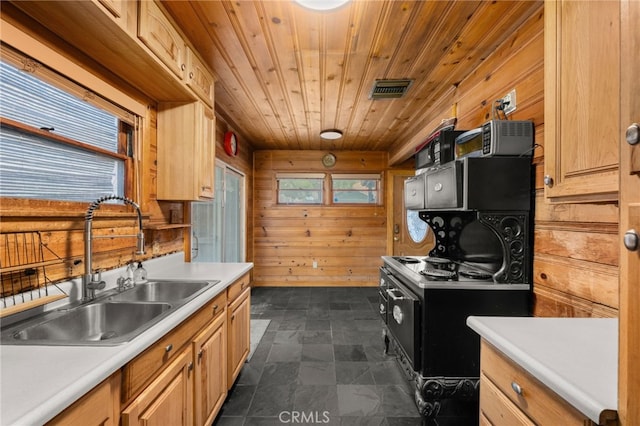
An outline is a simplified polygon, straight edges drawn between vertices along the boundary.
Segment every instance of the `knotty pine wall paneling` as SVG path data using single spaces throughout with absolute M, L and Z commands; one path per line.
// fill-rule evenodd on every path
M 254 250 L 254 286 L 378 286 L 378 269 L 386 249 L 386 205 L 278 205 L 276 175 L 280 172 L 353 173 L 381 173 L 383 177 L 387 162 L 387 152 L 358 152 L 336 151 L 337 163 L 332 169 L 322 167 L 321 159 L 325 151 L 284 151 L 255 151 L 254 156 L 254 226 L 253 230 Z M 315 261 L 318 268 L 312 267 Z
M 492 103 L 515 88 L 518 108 L 509 117 L 514 120 L 533 120 L 535 127 L 535 143 L 539 146 L 535 149 L 532 161 L 535 167 L 534 283 L 535 306 L 534 316 L 600 317 L 616 317 L 618 307 L 618 209 L 616 203 L 552 204 L 545 199 L 543 189 L 544 149 L 544 7 L 542 3 L 518 29 L 449 93 L 436 103 L 440 106 L 434 110 L 432 119 L 424 131 L 425 135 L 454 110 L 458 129 L 469 129 L 477 127 L 492 118 Z M 401 147 L 389 155 L 394 162 L 400 160 Z
M 146 255 L 141 256 L 135 255 L 135 238 L 107 238 L 111 236 L 134 234 L 137 228 L 137 217 L 133 209 L 123 206 L 104 204 L 95 212 L 93 226 L 94 236 L 102 236 L 93 241 L 93 268 L 106 270 L 123 266 L 133 260 L 143 260 L 183 250 L 184 244 L 183 227 L 177 227 L 169 221 L 173 210 L 177 211 L 179 218 L 184 219 L 183 203 L 156 201 L 156 174 L 157 130 L 155 101 L 147 97 L 126 82 L 126 76 L 115 76 L 96 60 L 84 55 L 39 24 L 13 8 L 3 6 L 3 21 L 7 20 L 17 31 L 3 33 L 2 40 L 16 48 L 20 46 L 36 46 L 37 52 L 25 51 L 55 69 L 59 67 L 68 70 L 78 69 L 78 76 L 72 72 L 68 77 L 77 81 L 90 80 L 97 77 L 102 95 L 108 98 L 112 89 L 114 96 L 125 96 L 146 107 L 141 115 L 139 130 L 141 139 L 137 151 L 138 160 L 136 167 L 137 183 L 131 196 L 142 205 Z M 39 231 L 44 246 L 43 255 L 45 261 L 60 258 L 58 263 L 46 266 L 46 276 L 52 283 L 79 277 L 84 273 L 84 216 L 90 203 L 1 198 L 0 203 L 0 233 Z M 15 292 L 10 288 L 2 288 L 2 296 Z

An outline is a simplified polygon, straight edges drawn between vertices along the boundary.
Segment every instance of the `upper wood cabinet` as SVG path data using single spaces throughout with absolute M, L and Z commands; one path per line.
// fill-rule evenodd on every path
M 616 201 L 618 197 L 618 180 L 619 152 L 618 144 L 620 108 L 619 104 L 620 82 L 620 2 L 602 1 L 545 1 L 545 138 L 544 142 L 545 164 L 545 195 L 550 201 L 565 202 Z
M 165 15 L 155 1 L 140 1 L 138 36 L 149 49 L 166 65 L 170 68 L 177 77 L 184 79 L 186 67 L 186 46 L 184 40 Z
M 208 106 L 213 107 L 214 103 L 214 79 L 212 75 L 204 65 L 192 49 L 188 48 L 186 49 L 187 56 L 187 84 Z
M 157 198 L 161 200 L 194 201 L 213 198 L 214 192 L 215 125 L 215 118 L 213 112 L 200 101 L 186 104 L 164 103 L 159 105 L 158 113 Z

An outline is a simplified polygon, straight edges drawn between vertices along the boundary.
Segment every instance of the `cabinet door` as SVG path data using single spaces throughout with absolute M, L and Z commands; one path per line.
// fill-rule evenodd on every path
M 193 424 L 192 409 L 193 405 L 192 398 L 193 385 L 191 381 L 191 371 L 193 367 L 191 347 L 183 352 L 124 410 L 121 417 L 123 426 L 142 425 L 146 426 L 159 425 L 177 425 L 189 426 Z
M 618 166 L 619 162 L 618 143 L 620 110 L 618 96 L 620 89 L 619 77 L 620 67 L 620 2 L 602 1 L 546 1 L 545 6 L 545 138 L 544 142 L 545 166 L 545 196 L 554 201 L 616 201 L 618 196 Z
M 226 370 L 227 372 L 226 353 L 227 349 L 226 342 L 226 314 L 221 314 L 194 339 L 195 372 L 194 413 L 196 425 L 211 425 L 225 400 L 227 393 Z
M 157 200 L 194 201 L 213 198 L 214 194 L 215 119 L 213 112 L 201 102 L 193 102 L 188 104 L 176 103 L 160 103 L 158 109 L 157 186 Z
M 621 107 L 621 132 L 620 136 L 621 164 L 620 219 L 619 223 L 620 241 L 620 266 L 619 355 L 618 384 L 619 425 L 640 425 L 640 362 L 640 315 L 638 315 L 638 300 L 640 300 L 640 248 L 633 248 L 633 234 L 640 235 L 640 142 L 633 145 L 626 141 L 625 133 L 629 127 L 635 123 L 640 124 L 640 59 L 638 53 L 640 49 L 640 2 L 633 0 L 625 0 L 621 2 L 622 40 Z M 625 235 L 628 240 L 624 243 Z
M 214 198 L 214 182 L 215 140 L 215 117 L 212 111 L 199 102 L 199 115 L 200 121 L 199 128 L 201 133 L 201 137 L 198 141 L 198 146 L 200 165 L 198 175 L 198 194 L 199 198 L 203 198 L 210 199 Z
M 214 107 L 214 79 L 212 75 L 191 49 L 187 48 L 187 69 L 188 73 L 187 78 L 187 85 L 210 107 Z
M 152 0 L 139 1 L 140 8 L 139 15 L 138 37 L 179 79 L 184 79 L 186 47 L 185 42 L 158 5 Z
M 229 332 L 228 336 L 228 386 L 230 389 L 238 375 L 249 352 L 250 342 L 250 289 L 246 289 L 230 306 L 228 312 L 228 328 Z

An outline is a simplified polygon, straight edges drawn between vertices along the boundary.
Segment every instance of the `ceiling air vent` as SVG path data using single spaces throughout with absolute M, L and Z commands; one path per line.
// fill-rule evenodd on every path
M 375 80 L 374 84 L 368 98 L 373 100 L 380 99 L 393 99 L 402 97 L 407 91 L 414 80 L 408 79 L 386 79 L 384 80 Z

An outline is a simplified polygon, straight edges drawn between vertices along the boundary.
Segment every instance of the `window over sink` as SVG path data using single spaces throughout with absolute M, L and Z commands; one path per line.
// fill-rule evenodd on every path
M 4 197 L 70 201 L 90 201 L 106 195 L 129 196 L 131 191 L 133 163 L 136 141 L 136 116 L 90 91 L 42 64 L 6 46 L 2 46 L 2 58 L 0 62 L 0 121 L 0 196 Z

